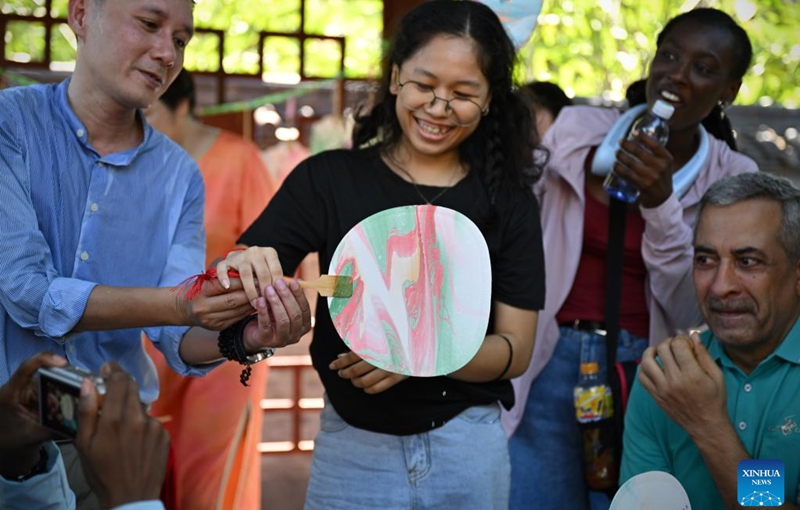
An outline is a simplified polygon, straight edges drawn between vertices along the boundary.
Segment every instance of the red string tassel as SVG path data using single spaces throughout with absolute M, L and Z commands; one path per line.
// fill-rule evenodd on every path
M 201 295 L 203 286 L 207 282 L 211 282 L 217 275 L 216 267 L 212 267 L 201 273 L 188 277 L 172 289 L 175 292 L 182 293 L 185 300 L 192 300 Z M 230 268 L 228 271 L 228 276 L 232 278 L 239 278 L 239 272 Z
M 216 267 L 212 267 L 201 273 L 188 277 L 171 290 L 175 292 L 184 293 L 184 299 L 191 300 L 201 295 L 203 284 L 216 278 L 217 274 Z M 233 269 L 228 269 L 228 276 L 232 278 L 239 278 L 239 272 Z M 231 253 L 235 251 L 242 251 L 247 248 L 241 247 L 236 247 L 226 253 L 226 255 L 221 259 L 225 259 Z

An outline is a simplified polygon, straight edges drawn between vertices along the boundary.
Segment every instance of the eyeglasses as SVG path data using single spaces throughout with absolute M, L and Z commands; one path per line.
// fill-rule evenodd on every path
M 433 108 L 437 99 L 445 103 L 445 112 L 454 114 L 457 126 L 468 126 L 477 122 L 483 116 L 487 116 L 489 108 L 484 108 L 474 100 L 464 97 L 455 97 L 448 99 L 437 96 L 433 87 L 413 80 L 408 80 L 402 83 L 398 79 L 397 84 L 399 89 L 398 99 L 403 107 L 411 111 L 416 111 L 427 107 Z

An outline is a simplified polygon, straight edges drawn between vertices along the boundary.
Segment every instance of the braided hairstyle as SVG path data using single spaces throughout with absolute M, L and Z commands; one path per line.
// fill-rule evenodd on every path
M 733 41 L 732 50 L 734 62 L 734 66 L 731 72 L 731 78 L 741 80 L 750 66 L 752 58 L 752 46 L 745 30 L 740 26 L 725 12 L 711 8 L 698 8 L 679 15 L 671 19 L 662 30 L 657 38 L 657 46 L 660 46 L 666 35 L 680 23 L 686 21 L 690 21 L 704 26 L 727 30 Z M 716 105 L 702 123 L 708 132 L 729 145 L 734 150 L 738 149 L 730 122 L 720 105 Z M 636 104 L 631 102 L 632 97 L 629 97 L 629 104 Z
M 490 8 L 479 2 L 455 0 L 433 0 L 421 4 L 408 13 L 402 20 L 389 53 L 385 61 L 384 74 L 374 107 L 366 114 L 357 116 L 353 139 L 355 148 L 378 143 L 381 151 L 389 152 L 401 141 L 402 131 L 396 112 L 396 96 L 389 92 L 392 66 L 401 65 L 438 35 L 448 35 L 472 38 L 479 49 L 479 64 L 489 84 L 492 99 L 488 114 L 482 118 L 476 129 L 459 147 L 460 158 L 483 183 L 492 204 L 500 187 L 517 187 L 529 190 L 541 174 L 545 162 L 532 160 L 536 146 L 530 137 L 532 121 L 529 110 L 513 88 L 513 69 L 516 57 L 514 47 L 498 17 Z

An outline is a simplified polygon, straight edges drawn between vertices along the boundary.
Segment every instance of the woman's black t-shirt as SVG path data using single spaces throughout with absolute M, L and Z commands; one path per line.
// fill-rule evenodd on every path
M 328 151 L 307 159 L 292 171 L 264 211 L 240 238 L 238 242 L 251 246 L 268 246 L 276 249 L 285 273 L 292 274 L 307 253 L 318 252 L 321 272 L 325 274 L 338 244 L 352 227 L 372 214 L 394 207 L 425 204 L 420 193 L 429 199 L 442 192 L 444 188 L 414 185 L 401 178 L 385 165 L 376 149 Z M 384 392 L 369 395 L 327 367 L 338 355 L 349 350 L 335 330 L 327 308 L 327 299 L 320 298 L 317 305 L 315 328 L 311 348 L 312 361 L 323 383 L 327 396 L 339 415 L 352 426 L 376 432 L 398 435 L 416 434 L 439 427 L 468 407 L 500 401 L 507 409 L 514 404 L 513 389 L 508 381 L 469 383 L 443 376 L 430 378 L 410 377 Z M 475 176 L 468 175 L 436 199 L 434 205 L 447 207 L 463 213 L 479 227 L 488 245 L 492 267 L 492 299 L 521 309 L 540 310 L 544 303 L 544 275 L 542 238 L 538 205 L 532 194 L 520 189 L 499 191 L 495 201 L 496 214 L 488 224 L 479 204 L 488 203 L 483 186 Z M 494 326 L 490 316 L 489 333 Z

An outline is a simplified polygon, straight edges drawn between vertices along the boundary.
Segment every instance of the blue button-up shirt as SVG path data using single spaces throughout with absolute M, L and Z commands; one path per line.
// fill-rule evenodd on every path
M 88 132 L 68 103 L 68 80 L 56 85 L 37 85 L 0 91 L 0 309 L 0 383 L 5 382 L 22 361 L 43 350 L 55 351 L 74 364 L 96 372 L 105 361 L 116 360 L 138 380 L 143 402 L 152 402 L 158 395 L 156 372 L 143 350 L 140 329 L 75 333 L 71 332 L 83 315 L 89 296 L 95 285 L 142 287 L 172 286 L 203 270 L 205 243 L 203 227 L 204 187 L 199 169 L 185 151 L 139 118 L 144 126 L 144 140 L 138 147 L 100 157 L 88 141 Z M 202 375 L 211 367 L 193 368 L 183 363 L 177 351 L 186 327 L 146 328 L 147 335 L 158 345 L 173 368 L 185 375 Z

